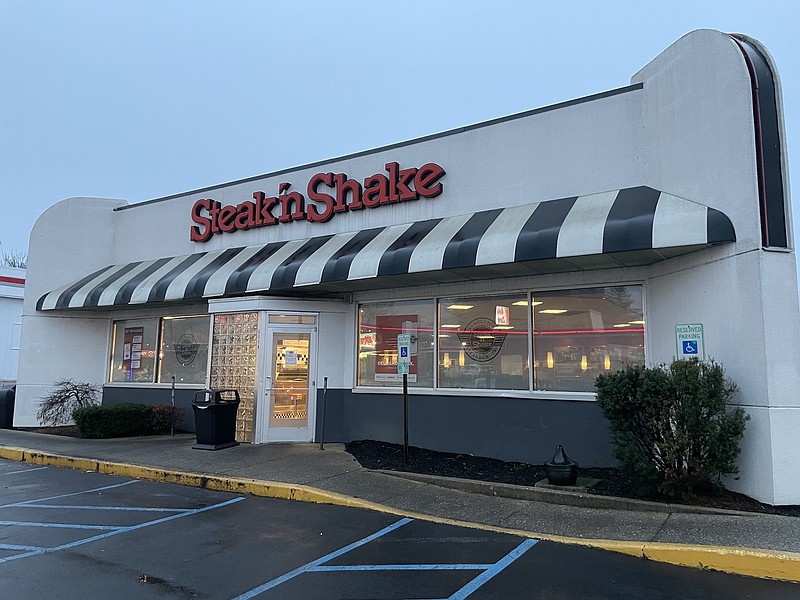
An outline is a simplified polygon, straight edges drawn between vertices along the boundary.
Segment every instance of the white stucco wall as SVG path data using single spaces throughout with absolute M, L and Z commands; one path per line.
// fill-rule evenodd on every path
M 676 354 L 674 326 L 686 323 L 703 323 L 706 354 L 725 364 L 727 374 L 740 388 L 739 402 L 751 416 L 742 446 L 739 479 L 729 478 L 728 487 L 773 504 L 793 504 L 800 498 L 800 449 L 788 432 L 800 430 L 800 355 L 796 349 L 800 333 L 795 257 L 793 252 L 762 250 L 750 81 L 742 53 L 731 37 L 709 30 L 686 35 L 634 76 L 632 82 L 644 82 L 643 114 L 648 128 L 645 145 L 648 185 L 718 208 L 732 219 L 738 240 L 734 245 L 675 259 L 652 267 L 647 289 L 648 360 L 654 364 L 671 360 Z M 778 413 L 782 427 L 774 427 Z
M 38 218 L 30 236 L 25 296 L 22 318 L 22 333 L 14 421 L 14 426 L 33 426 L 38 424 L 35 415 L 42 397 L 50 391 L 55 381 L 68 378 L 98 384 L 104 380 L 108 358 L 110 323 L 107 313 L 79 313 L 45 314 L 36 312 L 36 300 L 49 290 L 81 277 L 110 263 L 113 252 L 115 233 L 111 208 L 124 204 L 116 200 L 88 198 L 72 198 L 53 205 Z

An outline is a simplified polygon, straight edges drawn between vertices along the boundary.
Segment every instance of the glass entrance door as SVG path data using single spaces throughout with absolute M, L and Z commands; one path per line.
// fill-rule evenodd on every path
M 265 433 L 266 441 L 290 441 L 307 442 L 313 440 L 313 411 L 315 404 L 315 383 L 312 375 L 313 355 L 313 330 L 304 331 L 297 329 L 269 329 L 267 339 L 271 341 L 268 350 L 267 365 L 269 365 L 269 374 L 266 378 L 265 403 L 267 409 Z

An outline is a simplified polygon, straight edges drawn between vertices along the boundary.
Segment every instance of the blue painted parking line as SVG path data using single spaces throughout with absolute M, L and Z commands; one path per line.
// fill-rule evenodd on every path
M 361 539 L 320 558 L 259 586 L 234 598 L 233 600 L 248 600 L 291 579 L 309 571 L 312 567 L 313 568 L 383 536 L 412 521 L 410 518 L 404 518 L 370 535 Z
M 249 600 L 294 578 L 305 573 L 415 571 L 445 571 L 464 570 L 481 571 L 481 573 L 449 597 L 429 600 L 464 600 L 483 585 L 502 571 L 537 543 L 536 539 L 526 539 L 498 561 L 494 563 L 385 564 L 379 565 L 325 565 L 330 561 L 379 538 L 411 522 L 411 518 L 404 518 L 366 537 L 261 585 L 232 599 L 235 600 Z
M 503 558 L 448 598 L 447 600 L 463 600 L 492 578 L 498 574 L 539 541 L 535 539 L 527 539 L 520 544 Z
M 311 568 L 307 572 L 330 572 L 353 571 L 416 571 L 459 570 L 487 570 L 494 566 L 494 563 L 490 564 L 468 564 L 393 564 L 371 565 L 339 565 L 327 566 L 323 565 Z

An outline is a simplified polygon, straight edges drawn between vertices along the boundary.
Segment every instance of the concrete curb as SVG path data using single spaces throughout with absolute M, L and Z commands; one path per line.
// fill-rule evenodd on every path
M 392 508 L 376 503 L 304 485 L 192 473 L 124 463 L 118 463 L 88 458 L 73 457 L 20 448 L 1 446 L 0 458 L 35 464 L 91 471 L 106 474 L 258 496 L 315 503 L 321 503 L 358 508 L 434 522 L 503 533 L 524 537 L 595 548 L 676 565 L 792 582 L 800 582 L 800 553 L 726 547 L 574 538 L 550 535 L 435 517 Z
M 578 492 L 567 490 L 556 490 L 545 488 L 498 483 L 493 483 L 474 480 L 397 471 L 383 470 L 374 470 L 386 475 L 457 490 L 485 495 L 587 508 L 622 510 L 644 512 L 656 512 L 668 514 L 682 513 L 739 516 L 752 516 L 756 513 L 670 503 L 663 503 Z

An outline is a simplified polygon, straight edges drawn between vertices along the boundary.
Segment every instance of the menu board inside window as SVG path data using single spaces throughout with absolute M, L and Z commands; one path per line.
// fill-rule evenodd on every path
M 156 363 L 156 344 L 159 319 L 137 319 L 118 321 L 114 322 L 113 345 L 110 368 L 109 379 L 112 382 L 149 383 L 154 383 Z
M 122 362 L 123 371 L 128 372 L 130 381 L 134 379 L 134 375 L 141 370 L 142 366 L 141 362 L 144 327 L 129 327 L 124 329 L 123 364 Z

